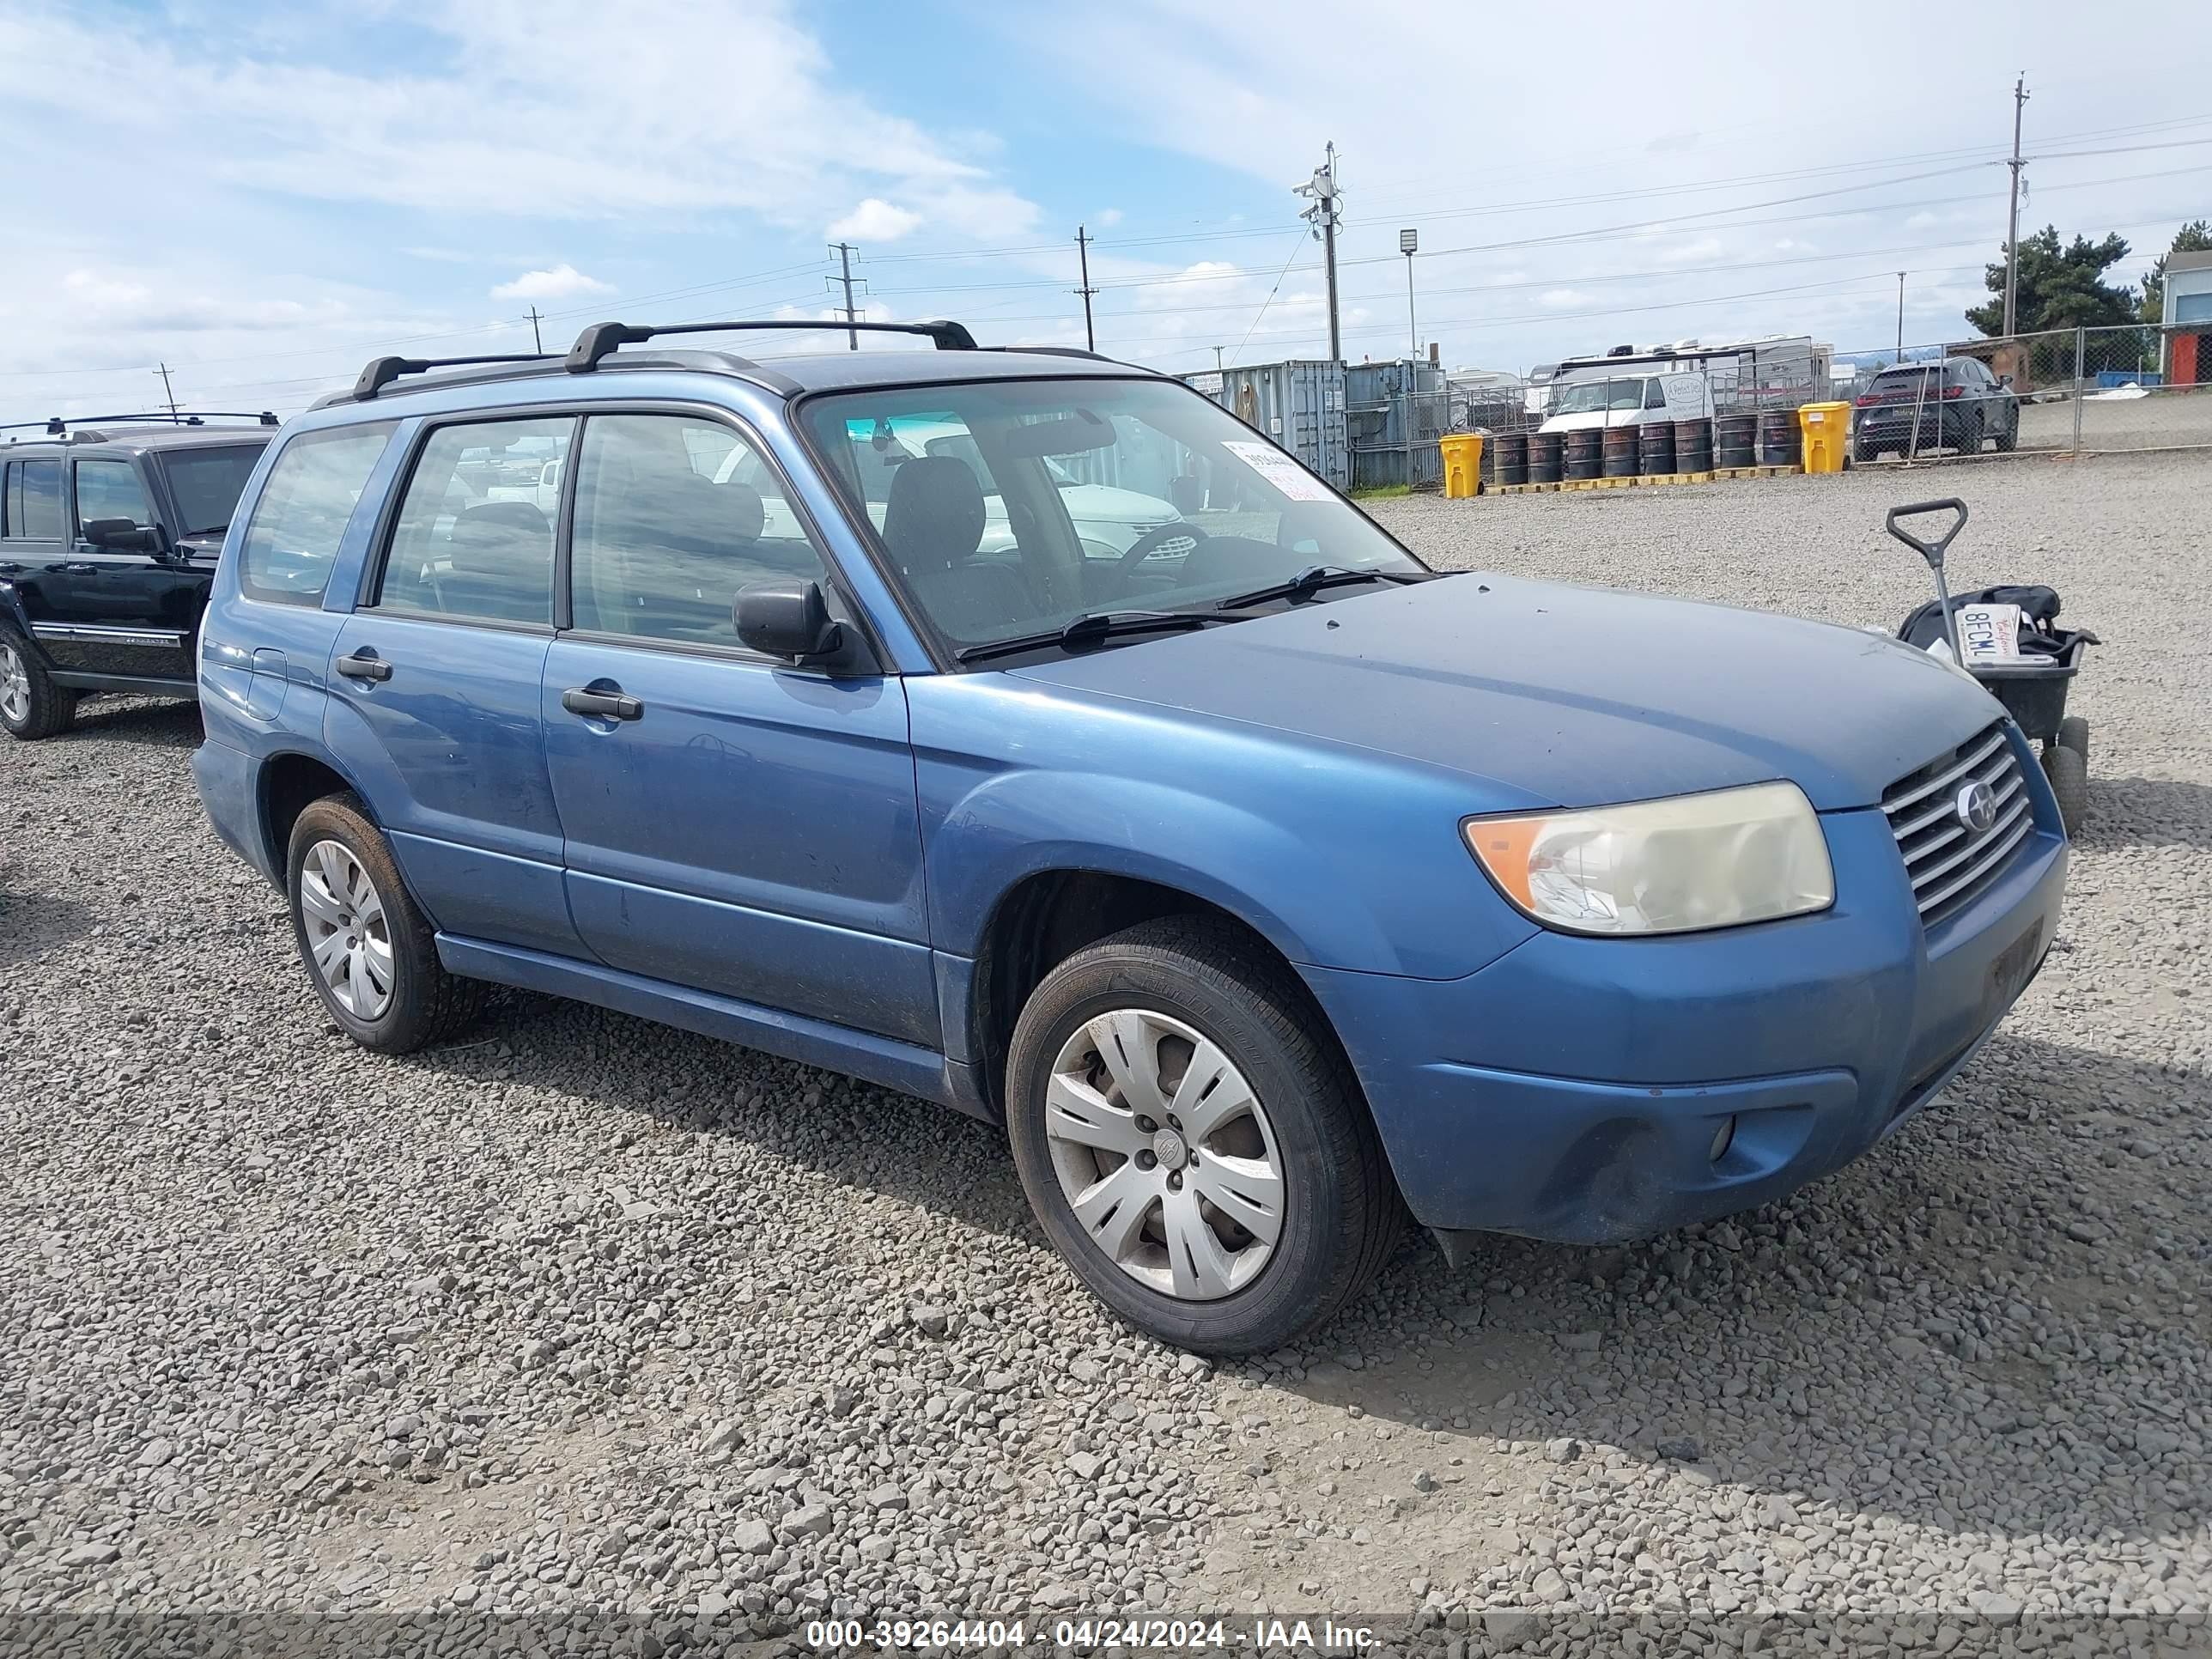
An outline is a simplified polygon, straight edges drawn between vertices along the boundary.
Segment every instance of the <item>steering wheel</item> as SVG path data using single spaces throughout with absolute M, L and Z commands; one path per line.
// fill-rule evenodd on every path
M 1187 538 L 1192 544 L 1192 552 L 1209 536 L 1207 531 L 1187 520 L 1176 520 L 1165 522 L 1141 533 L 1121 556 L 1116 568 L 1121 585 L 1126 588 L 1139 571 L 1145 560 L 1160 547 L 1171 541 Z

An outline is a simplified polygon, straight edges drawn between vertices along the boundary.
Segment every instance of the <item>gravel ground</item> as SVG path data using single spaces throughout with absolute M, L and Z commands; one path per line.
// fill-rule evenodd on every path
M 2210 925 L 2212 638 L 2171 595 L 2197 590 L 2212 457 L 2071 463 L 2026 459 L 1900 480 L 1874 472 L 1682 489 L 1383 504 L 1389 524 L 1431 557 L 1892 625 L 1924 592 L 1918 563 L 1878 530 L 1887 504 L 1956 487 L 1976 509 L 1954 556 L 1958 584 L 2043 580 L 2104 637 L 2076 696 L 2095 726 L 2093 802 L 2057 952 L 1999 1038 L 1940 1105 L 1854 1168 L 1778 1206 L 1629 1249 L 1596 1252 L 1503 1241 L 1459 1273 L 1413 1239 L 1372 1296 L 1303 1350 L 1218 1369 L 1132 1337 L 1104 1318 L 1041 1242 L 994 1133 L 909 1099 L 607 1012 L 517 995 L 454 1047 L 397 1062 L 358 1052 L 326 1025 L 293 956 L 281 904 L 204 829 L 186 769 L 197 719 L 179 708 L 97 704 L 67 739 L 0 746 L 0 1651 L 55 1651 L 38 1613 L 515 1613 L 534 1631 L 615 1610 L 625 1653 L 795 1634 L 817 1612 L 1207 1609 L 1426 1619 L 1432 1644 L 1551 1651 L 1744 1637 L 1752 1613 L 1945 1618 L 1952 1632 L 2094 1652 L 2212 1610 L 2206 1427 L 2212 1401 Z

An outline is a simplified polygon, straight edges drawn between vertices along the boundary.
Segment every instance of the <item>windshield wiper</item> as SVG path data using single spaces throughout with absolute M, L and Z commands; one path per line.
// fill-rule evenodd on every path
M 1318 564 L 1305 568 L 1289 580 L 1220 600 L 1216 608 L 1221 610 L 1243 609 L 1282 599 L 1302 599 L 1325 588 L 1352 584 L 1384 581 L 1400 585 L 1425 580 L 1433 573 L 1424 571 L 1401 572 L 1376 569 L 1356 570 Z
M 228 526 L 228 521 L 215 526 L 185 532 L 185 536 L 188 538 L 212 535 L 226 532 Z
M 1123 611 L 1080 615 L 1059 629 L 995 641 L 963 648 L 955 653 L 956 660 L 969 662 L 1054 646 L 1068 648 L 1086 645 L 1118 635 L 1187 629 L 1206 627 L 1218 619 L 1204 613 L 1185 611 Z

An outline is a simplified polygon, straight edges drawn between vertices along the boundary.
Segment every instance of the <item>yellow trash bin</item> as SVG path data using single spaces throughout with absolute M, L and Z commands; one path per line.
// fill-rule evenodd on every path
M 1479 493 L 1483 435 L 1455 434 L 1439 439 L 1443 471 L 1443 494 L 1449 498 L 1474 497 Z
M 1803 465 L 1806 473 L 1839 473 L 1844 470 L 1851 405 L 1842 402 L 1808 403 L 1799 409 Z

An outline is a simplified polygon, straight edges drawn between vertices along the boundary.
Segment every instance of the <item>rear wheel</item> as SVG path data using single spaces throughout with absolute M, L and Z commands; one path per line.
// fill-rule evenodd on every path
M 1194 918 L 1166 918 L 1130 929 L 1079 951 L 1048 973 L 1018 1016 L 1006 1069 L 1010 1139 L 1026 1194 L 1048 1236 L 1095 1295 L 1125 1320 L 1161 1340 L 1206 1352 L 1237 1353 L 1277 1348 L 1325 1321 L 1374 1278 L 1396 1236 L 1401 1209 L 1370 1121 L 1340 1055 L 1312 1033 L 1318 1018 L 1297 985 L 1230 929 Z
M 0 628 L 0 725 L 16 738 L 37 741 L 64 731 L 72 724 L 77 707 L 76 693 L 55 685 L 36 652 L 15 631 Z
M 2058 804 L 2063 824 L 2069 838 L 2076 836 L 2086 819 L 2088 799 L 2088 778 L 2086 757 L 2074 748 L 2054 742 L 2044 747 L 2041 761 Z
M 410 1052 L 454 1033 L 479 1011 L 487 989 L 482 983 L 447 974 L 437 957 L 434 931 L 406 890 L 386 842 L 356 798 L 349 793 L 317 799 L 301 813 L 289 838 L 286 884 L 299 953 L 319 996 L 338 1026 L 362 1046 L 384 1054 Z

